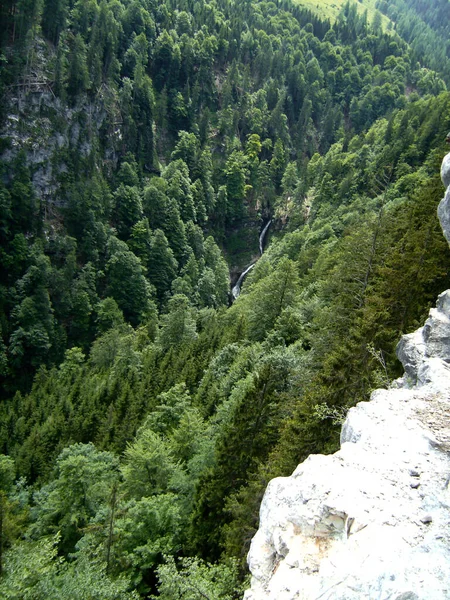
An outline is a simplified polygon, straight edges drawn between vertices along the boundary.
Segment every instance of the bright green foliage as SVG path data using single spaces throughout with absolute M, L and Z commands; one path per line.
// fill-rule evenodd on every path
M 194 134 L 183 131 L 179 131 L 179 139 L 172 153 L 171 157 L 173 161 L 180 159 L 188 166 L 191 180 L 196 173 L 200 149 L 198 140 Z
M 9 456 L 0 455 L 0 490 L 5 493 L 10 492 L 14 482 L 15 476 L 15 469 L 14 462 Z
M 159 435 L 151 430 L 149 426 L 143 426 L 139 432 L 135 442 L 127 448 L 124 456 L 125 460 L 122 470 L 126 488 L 129 495 L 138 499 L 166 492 L 170 487 L 170 482 L 176 471 L 175 459 L 171 455 L 167 442 Z
M 253 294 L 259 294 L 264 298 L 271 298 L 270 302 L 262 302 L 257 304 L 256 310 L 251 311 L 249 315 L 249 336 L 253 339 L 262 339 L 272 329 L 276 326 L 278 319 L 282 317 L 284 311 L 295 302 L 298 282 L 294 265 L 286 260 L 282 260 L 270 277 L 266 277 L 263 282 L 256 284 Z
M 34 535 L 38 535 L 61 532 L 60 546 L 67 552 L 73 550 L 75 543 L 81 536 L 81 531 L 93 521 L 97 513 L 110 494 L 113 484 L 118 478 L 118 462 L 116 457 L 108 452 L 98 452 L 92 444 L 78 444 L 69 447 L 62 451 L 56 462 L 54 476 L 52 482 L 42 488 L 36 496 L 36 513 L 37 523 L 34 529 Z
M 161 493 L 157 496 L 149 497 L 142 497 L 139 501 L 132 500 L 124 507 L 125 515 L 117 520 L 115 533 L 118 539 L 115 549 L 116 555 L 121 565 L 125 566 L 128 571 L 134 572 L 133 584 L 144 592 L 146 587 L 142 580 L 143 574 L 160 562 L 163 554 L 169 553 L 174 554 L 180 549 L 180 532 L 183 526 L 176 495 L 171 493 Z
M 0 372 L 2 379 L 0 410 L 0 495 L 2 514 L 0 596 L 7 598 L 128 598 L 159 593 L 161 598 L 240 598 L 234 556 L 242 579 L 247 548 L 258 521 L 259 500 L 270 477 L 287 474 L 311 452 L 333 452 L 338 446 L 339 420 L 354 403 L 367 398 L 372 388 L 400 374 L 394 351 L 400 335 L 421 325 L 438 292 L 449 286 L 449 252 L 434 212 L 443 192 L 438 173 L 450 124 L 447 43 L 448 3 L 438 0 L 379 1 L 377 7 L 397 24 L 388 31 L 379 13 L 366 14 L 347 2 L 333 23 L 293 2 L 213 2 L 58 0 L 5 2 L 0 8 L 0 82 L 2 139 L 0 173 Z M 238 298 L 230 308 L 230 281 L 253 262 Z M 257 235 L 270 219 L 271 223 L 261 258 Z
M 230 560 L 227 564 L 212 565 L 197 559 L 186 558 L 180 561 L 180 568 L 178 569 L 174 559 L 169 555 L 164 563 L 157 570 L 159 580 L 158 591 L 158 598 L 165 600 L 200 600 L 204 599 L 211 600 L 232 600 L 242 595 L 242 588 L 238 582 L 237 564 Z
M 188 408 L 182 412 L 176 428 L 170 433 L 169 444 L 173 454 L 179 460 L 187 464 L 189 470 L 190 476 L 196 480 L 202 467 L 201 462 L 204 457 L 203 453 L 209 441 L 207 436 L 206 425 L 198 409 L 194 408 Z
M 161 324 L 161 328 L 158 335 L 158 342 L 165 351 L 172 346 L 188 343 L 197 339 L 196 326 L 194 316 L 194 312 L 190 305 L 188 298 L 182 294 L 177 294 L 170 299 L 168 305 L 168 313 L 162 317 Z
M 60 561 L 57 557 L 57 540 L 45 539 L 33 544 L 23 542 L 8 553 L 5 567 L 6 577 L 0 584 L 0 590 L 3 597 L 9 600 L 18 600 L 22 598 L 28 600 L 50 598 L 52 585 L 51 580 L 56 577 Z
M 168 391 L 161 394 L 157 397 L 157 406 L 147 418 L 146 422 L 146 426 L 150 427 L 152 431 L 156 432 L 166 437 L 178 427 L 181 419 L 189 407 L 191 402 L 189 394 L 184 383 L 175 386 Z
M 99 303 L 97 310 L 97 326 L 99 331 L 102 332 L 109 330 L 107 329 L 119 328 L 124 322 L 123 314 L 116 302 L 113 298 L 108 297 Z
M 5 600 L 84 600 L 88 598 L 96 598 L 100 600 L 137 600 L 136 592 L 129 592 L 129 582 L 123 577 L 115 580 L 109 579 L 104 563 L 81 558 L 69 563 L 58 557 L 57 550 L 59 535 L 54 538 L 43 538 L 37 542 L 20 542 L 8 552 L 4 578 L 0 583 L 0 593 Z
M 167 183 L 167 195 L 176 201 L 181 217 L 183 221 L 196 220 L 196 212 L 193 199 L 191 187 L 191 181 L 187 164 L 183 160 L 179 159 L 170 163 L 163 173 L 163 178 Z

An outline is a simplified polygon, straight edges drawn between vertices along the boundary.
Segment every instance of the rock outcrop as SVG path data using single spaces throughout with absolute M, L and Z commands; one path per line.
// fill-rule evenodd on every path
M 443 231 L 445 237 L 450 245 L 450 153 L 444 157 L 441 168 L 441 176 L 446 192 L 444 197 L 438 207 L 438 215 Z
M 248 560 L 252 576 L 251 589 L 246 592 L 244 600 L 358 600 L 362 599 L 405 600 L 441 600 L 450 599 L 450 289 L 439 296 L 436 308 L 431 310 L 424 327 L 402 338 L 397 348 L 406 374 L 389 389 L 373 392 L 370 402 L 362 402 L 350 410 L 341 432 L 341 450 L 331 456 L 313 455 L 301 464 L 290 477 L 273 479 L 267 488 L 260 510 L 260 527 L 252 542 Z M 450 153 L 443 161 L 441 175 L 447 191 L 438 211 L 445 237 L 450 241 Z
M 118 157 L 117 149 L 121 143 L 121 135 L 120 124 L 114 125 L 114 121 L 120 121 L 120 113 L 115 92 L 104 86 L 99 88 L 94 100 L 90 100 L 86 97 L 80 97 L 76 106 L 69 107 L 53 94 L 50 86 L 46 84 L 49 65 L 56 58 L 42 38 L 35 38 L 33 50 L 34 61 L 33 69 L 39 84 L 22 82 L 8 90 L 5 97 L 5 104 L 8 109 L 0 134 L 3 144 L 0 160 L 6 164 L 12 163 L 21 150 L 25 151 L 26 163 L 30 170 L 34 190 L 42 201 L 52 203 L 58 198 L 58 191 L 68 169 L 67 162 L 73 154 L 84 158 L 99 150 L 100 145 L 98 141 L 103 129 L 103 137 L 107 142 L 102 155 L 102 160 L 105 166 L 115 170 Z

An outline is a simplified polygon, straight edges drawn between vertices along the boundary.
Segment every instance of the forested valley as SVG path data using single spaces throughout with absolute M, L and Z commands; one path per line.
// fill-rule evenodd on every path
M 288 474 L 311 453 L 332 453 L 338 448 L 340 426 L 348 408 L 402 374 L 394 352 L 400 336 L 419 327 L 440 292 L 450 286 L 450 253 L 435 212 L 443 192 L 439 171 L 450 123 L 449 1 L 440 0 L 378 0 L 375 16 L 369 19 L 364 2 L 346 3 L 334 22 L 292 0 L 3 0 L 0 5 L 0 316 L 0 598 L 17 600 L 140 599 L 231 600 L 241 598 L 247 577 L 245 557 L 257 527 L 259 505 L 269 478 Z M 230 291 L 240 272 L 255 262 L 234 302 Z M 267 244 L 261 257 L 258 236 L 270 220 Z

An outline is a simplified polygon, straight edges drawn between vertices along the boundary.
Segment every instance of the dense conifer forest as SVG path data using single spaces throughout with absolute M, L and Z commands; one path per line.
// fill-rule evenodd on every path
M 245 556 L 258 522 L 259 502 L 270 477 L 289 474 L 310 453 L 335 451 L 345 410 L 402 373 L 394 352 L 400 335 L 419 327 L 438 293 L 450 285 L 450 252 L 440 230 L 435 210 L 443 193 L 439 172 L 450 122 L 449 4 L 447 0 L 380 0 L 371 20 L 361 4 L 346 3 L 334 22 L 292 0 L 3 0 L 0 5 L 0 326 L 0 597 L 15 600 L 139 599 L 232 600 L 241 597 L 246 578 Z M 229 291 L 241 272 L 255 262 L 234 302 Z M 268 240 L 260 257 L 259 235 L 269 220 Z

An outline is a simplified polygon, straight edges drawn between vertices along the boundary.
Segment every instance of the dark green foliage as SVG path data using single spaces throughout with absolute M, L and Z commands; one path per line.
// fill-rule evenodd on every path
M 67 91 L 72 103 L 75 103 L 76 97 L 86 91 L 89 86 L 89 76 L 86 59 L 86 46 L 80 34 L 74 36 L 69 34 L 68 39 L 69 51 L 68 58 Z
M 47 362 L 54 338 L 54 323 L 53 312 L 48 291 L 48 280 L 50 272 L 50 263 L 47 257 L 43 255 L 40 246 L 34 246 L 32 264 L 21 279 L 17 281 L 15 293 L 16 305 L 11 315 L 13 320 L 12 331 L 9 342 L 10 367 L 19 372 L 31 374 L 34 368 Z
M 144 170 L 151 171 L 154 165 L 153 117 L 154 103 L 152 84 L 150 78 L 137 69 L 135 73 L 133 107 L 133 118 L 136 128 L 136 140 L 134 145 L 137 161 Z
M 105 273 L 107 286 L 106 291 L 107 295 L 114 298 L 127 319 L 134 324 L 140 323 L 145 317 L 150 310 L 151 296 L 151 289 L 149 284 L 144 275 L 144 269 L 139 259 L 130 251 L 125 243 L 112 237 L 109 241 L 108 250 L 109 259 L 106 263 Z
M 177 262 L 169 245 L 167 239 L 162 231 L 157 229 L 154 234 L 152 239 L 148 257 L 148 272 L 150 280 L 156 289 L 157 296 L 160 302 L 164 300 L 171 287 L 171 284 L 176 275 L 176 271 L 178 266 Z
M 29 170 L 26 164 L 26 157 L 25 152 L 19 151 L 13 165 L 13 172 L 14 174 L 12 184 L 10 187 L 9 198 L 5 198 L 6 203 L 4 211 L 6 209 L 5 217 L 9 217 L 12 222 L 12 232 L 28 233 L 33 231 L 36 226 L 37 207 L 35 194 L 31 183 Z
M 115 224 L 120 238 L 125 240 L 130 237 L 132 227 L 142 218 L 142 205 L 138 189 L 130 186 L 121 184 L 114 194 L 114 207 L 112 215 Z
M 372 23 L 349 2 L 333 24 L 290 2 L 155 2 L 22 0 L 0 6 L 2 125 L 0 184 L 0 375 L 2 379 L 0 423 L 0 500 L 3 519 L 0 531 L 0 594 L 6 598 L 117 598 L 156 597 L 237 599 L 246 551 L 258 520 L 259 501 L 270 477 L 287 474 L 310 453 L 336 450 L 340 423 L 347 409 L 401 372 L 393 351 L 400 335 L 421 325 L 437 294 L 448 285 L 449 253 L 434 212 L 443 192 L 438 172 L 450 123 L 446 46 L 448 7 L 441 0 L 379 1 L 379 9 L 394 19 L 393 31 L 382 32 L 379 12 Z M 230 273 L 256 262 L 230 308 Z M 261 258 L 257 237 L 270 219 L 269 235 Z

